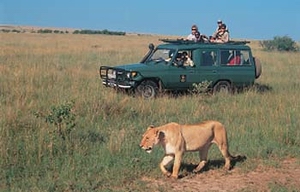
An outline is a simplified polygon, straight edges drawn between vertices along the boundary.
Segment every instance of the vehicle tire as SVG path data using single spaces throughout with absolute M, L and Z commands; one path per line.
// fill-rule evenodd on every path
M 232 85 L 227 81 L 219 81 L 213 88 L 213 94 L 220 93 L 218 92 L 229 94 L 231 94 L 233 90 Z
M 151 99 L 156 97 L 158 92 L 158 85 L 154 82 L 150 80 L 145 80 L 147 81 L 144 81 L 137 86 L 136 90 L 135 90 L 137 95 L 143 97 L 145 99 Z
M 260 60 L 258 58 L 254 58 L 255 66 L 255 77 L 257 80 L 260 76 L 262 72 L 262 68 Z

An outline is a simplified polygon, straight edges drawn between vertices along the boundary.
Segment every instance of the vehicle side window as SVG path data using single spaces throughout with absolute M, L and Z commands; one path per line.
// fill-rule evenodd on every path
M 248 50 L 222 50 L 221 53 L 221 64 L 224 65 L 234 66 L 239 65 L 250 65 L 250 54 Z
M 192 53 L 192 59 L 195 65 L 195 67 L 200 65 L 200 58 L 201 58 L 200 54 L 200 50 L 198 48 L 197 50 L 193 50 Z
M 230 54 L 228 50 L 221 50 L 221 65 L 227 65 Z
M 250 58 L 250 52 L 248 50 L 244 50 L 242 51 L 241 52 L 241 65 L 251 65 Z
M 228 58 L 227 65 L 240 65 L 241 63 L 241 54 L 240 50 L 230 50 L 229 52 L 230 54 Z
M 191 50 L 182 50 L 178 51 L 174 62 L 173 65 L 178 66 L 189 67 L 193 67 L 195 66 L 192 52 Z
M 204 66 L 211 66 L 216 64 L 216 52 L 214 51 L 209 50 L 205 50 L 201 52 L 201 65 Z

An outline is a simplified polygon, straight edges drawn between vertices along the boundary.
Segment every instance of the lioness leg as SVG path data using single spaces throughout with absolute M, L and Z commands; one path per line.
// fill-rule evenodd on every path
M 206 146 L 205 146 L 200 150 L 199 151 L 200 161 L 198 165 L 198 166 L 192 171 L 196 173 L 197 172 L 201 171 L 202 168 L 206 165 L 207 161 L 208 151 L 211 145 L 210 144 Z
M 230 168 L 231 170 L 231 162 L 232 156 L 229 154 L 227 145 L 220 145 L 219 148 L 221 152 L 224 157 L 225 161 L 225 167 L 224 165 L 225 169 L 229 170 Z
M 172 155 L 168 155 L 164 156 L 164 157 L 160 164 L 160 168 L 163 173 L 164 174 L 168 176 L 168 177 L 172 175 L 171 174 L 168 170 L 167 172 L 167 169 L 164 167 L 173 160 L 174 156 Z
M 231 168 L 231 161 L 232 157 L 228 150 L 228 147 L 227 142 L 216 142 L 217 145 L 223 156 L 225 160 L 225 164 L 224 168 L 228 170 Z
M 180 152 L 181 153 L 177 153 L 175 154 L 175 158 L 174 162 L 172 175 L 171 175 L 172 177 L 177 179 L 178 177 L 178 175 L 182 159 L 182 155 L 184 155 Z
M 214 143 L 216 143 L 223 156 L 225 160 L 225 169 L 229 170 L 231 167 L 231 161 L 232 157 L 229 152 L 228 147 L 227 136 L 225 128 L 223 126 L 221 127 L 217 127 L 219 131 L 218 134 L 215 134 Z

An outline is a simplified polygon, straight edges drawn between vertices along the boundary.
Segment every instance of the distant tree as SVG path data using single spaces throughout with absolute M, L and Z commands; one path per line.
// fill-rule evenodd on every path
M 13 28 L 12 32 L 19 33 L 22 31 L 14 29 Z
M 72 33 L 75 34 L 98 34 L 113 35 L 126 35 L 126 33 L 124 32 L 120 32 L 110 31 L 106 29 L 102 30 L 103 31 L 99 30 L 76 30 Z
M 10 30 L 6 29 L 2 29 L 2 32 L 7 33 L 12 32 Z
M 80 30 L 76 30 L 72 33 L 75 34 L 79 34 L 80 32 Z
M 107 29 L 103 29 L 105 30 L 102 30 L 102 34 L 109 34 L 109 31 Z
M 54 32 L 50 29 L 40 29 L 36 32 L 41 33 L 51 33 Z
M 295 41 L 293 41 L 290 37 L 286 36 L 281 37 L 277 36 L 276 36 L 272 39 L 274 40 L 270 40 L 260 41 L 260 44 L 265 50 L 270 51 L 275 51 L 273 50 L 280 51 L 298 51 L 299 49 Z

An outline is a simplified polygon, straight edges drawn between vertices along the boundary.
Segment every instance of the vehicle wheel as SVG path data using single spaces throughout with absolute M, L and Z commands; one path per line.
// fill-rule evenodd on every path
M 139 85 L 138 86 L 135 91 L 138 96 L 142 96 L 145 99 L 151 99 L 156 97 L 158 92 L 158 85 L 154 82 L 150 80 L 146 80 L 148 81 L 144 81 Z
M 255 77 L 256 79 L 259 78 L 262 72 L 262 68 L 260 60 L 258 58 L 254 58 L 255 66 Z
M 232 93 L 233 89 L 231 85 L 228 81 L 221 81 L 217 83 L 213 88 L 213 94 L 219 93 L 219 92 L 223 93 L 230 94 Z

